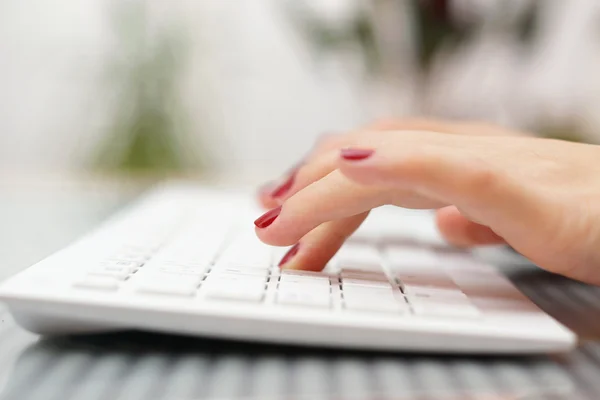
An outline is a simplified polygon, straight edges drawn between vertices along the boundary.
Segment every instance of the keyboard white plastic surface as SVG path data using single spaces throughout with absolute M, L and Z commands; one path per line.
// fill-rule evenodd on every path
M 430 213 L 386 208 L 375 210 L 371 219 L 347 242 L 322 273 L 281 270 L 276 266 L 285 250 L 265 245 L 257 239 L 252 222 L 261 212 L 248 197 L 183 186 L 158 190 L 130 207 L 78 242 L 15 276 L 0 287 L 0 298 L 8 304 L 16 318 L 27 329 L 42 333 L 65 333 L 120 329 L 140 329 L 237 339 L 352 348 L 416 351 L 494 353 L 529 353 L 566 351 L 575 345 L 576 336 L 535 306 L 495 269 L 482 263 L 468 253 L 448 248 L 437 235 Z

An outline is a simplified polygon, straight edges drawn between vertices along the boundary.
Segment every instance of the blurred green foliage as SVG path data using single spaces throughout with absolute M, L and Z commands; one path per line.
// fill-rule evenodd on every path
M 295 26 L 308 39 L 308 43 L 312 45 L 314 51 L 320 54 L 325 54 L 333 50 L 351 47 L 356 48 L 361 55 L 369 73 L 374 74 L 379 73 L 380 63 L 380 50 L 377 45 L 373 23 L 369 14 L 363 11 L 356 13 L 350 22 L 341 27 L 332 25 L 324 20 L 313 10 L 303 2 L 293 0 L 286 3 L 287 12 Z
M 179 88 L 179 79 L 185 59 L 185 50 L 182 32 L 172 27 L 160 28 L 149 23 L 148 14 L 144 2 L 117 2 L 112 21 L 117 45 L 117 51 L 108 68 L 107 88 L 116 94 L 113 109 L 114 113 L 105 142 L 101 146 L 95 161 L 95 166 L 100 169 L 121 172 L 142 172 L 181 171 L 187 166 L 183 151 L 185 147 L 183 142 L 185 121 Z
M 503 34 L 513 38 L 515 46 L 520 46 L 525 50 L 534 44 L 537 37 L 539 17 L 543 0 L 536 0 L 526 3 L 525 7 L 518 16 L 510 15 L 512 11 L 508 7 L 515 6 L 507 3 L 497 3 L 501 6 L 494 21 L 484 20 L 477 22 L 460 21 L 451 14 L 451 0 L 396 0 L 400 2 L 405 1 L 412 16 L 412 32 L 414 40 L 415 55 L 419 73 L 426 78 L 437 55 L 442 51 L 453 51 L 472 40 L 486 24 L 492 23 L 494 29 L 500 30 Z M 291 20 L 319 53 L 326 53 L 351 47 L 358 50 L 370 74 L 377 74 L 381 69 L 381 51 L 378 47 L 376 19 L 364 9 L 359 9 L 353 19 L 344 24 L 330 24 L 304 3 L 290 0 L 287 10 Z M 529 127 L 543 137 L 579 142 L 584 141 L 584 136 L 575 124 L 561 123 L 548 124 L 541 121 L 538 126 Z

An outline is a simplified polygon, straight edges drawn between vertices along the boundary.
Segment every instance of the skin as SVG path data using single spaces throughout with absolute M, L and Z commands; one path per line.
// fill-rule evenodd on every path
M 355 132 L 339 135 L 328 135 L 318 142 L 296 171 L 293 184 L 284 194 L 274 198 L 272 194 L 277 185 L 267 186 L 260 191 L 259 201 L 267 209 L 282 206 L 279 216 L 267 227 L 255 229 L 258 237 L 267 244 L 278 246 L 299 245 L 297 253 L 286 262 L 283 268 L 320 270 L 364 220 L 371 209 L 383 205 L 436 210 L 436 220 L 440 231 L 449 243 L 462 247 L 507 243 L 540 267 L 549 271 L 594 284 L 600 284 L 600 146 L 529 137 L 525 134 L 482 123 L 461 123 L 426 120 L 406 120 L 380 123 Z M 342 157 L 342 149 L 373 150 L 367 159 L 350 161 Z

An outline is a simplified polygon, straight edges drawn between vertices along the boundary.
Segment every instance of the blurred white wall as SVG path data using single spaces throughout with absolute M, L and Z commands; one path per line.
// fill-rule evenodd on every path
M 332 65 L 328 68 L 316 68 L 289 27 L 284 24 L 277 0 L 267 0 L 247 2 L 212 0 L 150 1 L 155 18 L 177 18 L 189 26 L 193 43 L 190 69 L 184 86 L 188 109 L 201 143 L 219 168 L 259 172 L 287 166 L 308 148 L 316 136 L 324 131 L 350 128 L 367 119 L 361 112 L 360 101 L 355 96 L 357 81 L 348 65 Z M 0 170 L 65 170 L 81 168 L 106 128 L 107 107 L 102 100 L 104 67 L 114 48 L 108 15 L 110 0 L 69 1 L 61 4 L 39 0 L 1 0 L 0 5 Z
M 80 2 L 72 1 L 59 6 L 54 2 L 39 0 L 1 0 L 0 5 L 0 167 L 26 169 L 61 169 L 74 167 L 82 160 L 92 141 L 96 115 L 88 113 L 95 88 L 94 80 L 98 73 L 106 48 L 103 15 L 103 6 L 99 0 Z

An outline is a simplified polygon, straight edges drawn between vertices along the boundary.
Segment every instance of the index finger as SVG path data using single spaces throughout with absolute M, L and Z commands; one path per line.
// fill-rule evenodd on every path
M 410 208 L 437 208 L 446 204 L 424 197 L 415 192 L 389 188 L 367 187 L 347 179 L 339 170 L 335 170 L 323 178 L 304 188 L 285 201 L 281 207 L 269 211 L 255 222 L 257 226 L 256 231 L 260 239 L 266 243 L 278 246 L 285 246 L 294 244 L 309 232 L 325 222 L 334 221 L 358 215 L 377 207 L 391 203 L 391 198 Z

